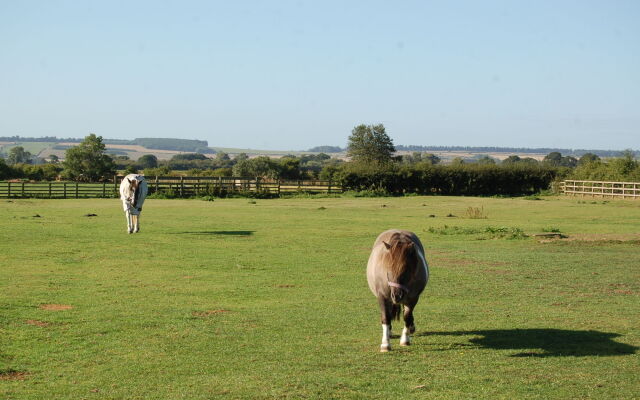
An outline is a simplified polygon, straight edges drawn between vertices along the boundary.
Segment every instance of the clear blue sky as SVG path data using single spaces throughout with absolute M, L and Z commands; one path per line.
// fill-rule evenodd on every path
M 0 135 L 82 137 L 92 132 L 107 138 L 168 137 L 208 140 L 211 146 L 296 150 L 318 145 L 345 145 L 352 128 L 359 123 L 384 123 L 395 144 L 590 148 L 603 149 L 640 148 L 640 1 L 579 0 L 527 1 L 227 1 L 36 1 L 4 0 L 0 2 Z

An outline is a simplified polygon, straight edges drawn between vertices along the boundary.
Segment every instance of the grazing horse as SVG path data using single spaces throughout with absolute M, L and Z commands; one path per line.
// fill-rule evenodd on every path
M 381 352 L 386 352 L 390 350 L 391 322 L 393 318 L 399 319 L 402 305 L 405 325 L 400 340 L 400 346 L 410 346 L 410 336 L 415 330 L 413 311 L 423 290 L 428 282 L 429 272 L 423 247 L 417 236 L 412 232 L 394 229 L 383 232 L 377 238 L 372 249 L 367 266 L 367 278 L 369 287 L 377 299 L 381 311 L 382 333 Z
M 140 227 L 139 220 L 142 209 L 148 190 L 147 183 L 142 175 L 134 174 L 130 174 L 124 177 L 120 185 L 120 195 L 127 220 L 128 231 L 129 235 L 133 232 L 138 232 Z

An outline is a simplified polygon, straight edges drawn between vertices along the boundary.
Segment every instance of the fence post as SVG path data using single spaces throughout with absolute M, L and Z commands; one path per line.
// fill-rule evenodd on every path
M 8 192 L 7 196 L 8 198 L 11 197 L 11 182 L 7 182 L 7 188 Z
M 48 187 L 48 197 L 51 198 L 52 198 L 52 182 L 49 182 Z
M 157 193 L 159 189 L 159 179 L 157 175 L 155 177 L 155 192 Z
M 332 184 L 331 178 L 328 182 L 328 188 L 327 193 L 330 194 L 331 194 Z
M 103 192 L 102 197 L 105 198 L 106 198 L 106 181 L 103 181 Z
M 180 178 L 180 197 L 184 197 L 184 178 L 182 175 Z
M 21 197 L 25 197 L 25 182 L 23 181 L 21 185 Z
M 64 182 L 63 185 L 63 198 L 67 199 L 67 182 Z
M 118 174 L 114 175 L 114 191 L 117 192 L 118 192 L 117 181 L 117 175 Z
M 79 184 L 80 183 L 76 182 L 75 187 L 75 195 L 76 199 L 79 198 L 79 193 L 78 188 L 79 190 Z

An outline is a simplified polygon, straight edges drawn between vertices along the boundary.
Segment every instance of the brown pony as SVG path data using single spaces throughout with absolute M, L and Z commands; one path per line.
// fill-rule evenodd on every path
M 367 266 L 367 278 L 370 289 L 377 298 L 380 309 L 383 334 L 380 352 L 386 352 L 390 350 L 391 322 L 393 318 L 399 319 L 402 305 L 405 325 L 400 340 L 400 346 L 408 346 L 410 342 L 409 334 L 415 332 L 413 313 L 414 308 L 418 301 L 420 295 L 428 282 L 429 272 L 423 247 L 417 236 L 412 232 L 392 229 L 381 233 L 375 241 Z

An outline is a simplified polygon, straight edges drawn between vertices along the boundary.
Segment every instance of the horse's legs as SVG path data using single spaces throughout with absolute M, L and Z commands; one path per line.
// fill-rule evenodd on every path
M 132 217 L 129 211 L 128 210 L 124 212 L 127 220 L 127 231 L 130 235 L 132 232 Z
M 140 215 L 138 214 L 133 216 L 134 228 L 134 232 L 139 232 L 139 221 Z
M 391 350 L 390 343 L 391 332 L 392 308 L 392 302 L 379 296 L 378 301 L 381 312 L 382 334 L 382 338 L 380 348 L 380 352 L 386 352 Z
M 407 346 L 411 344 L 411 340 L 409 334 L 415 333 L 415 327 L 413 313 L 414 308 L 417 303 L 417 299 L 411 299 L 404 307 L 404 312 L 403 314 L 405 325 L 402 331 L 400 342 L 400 346 Z

